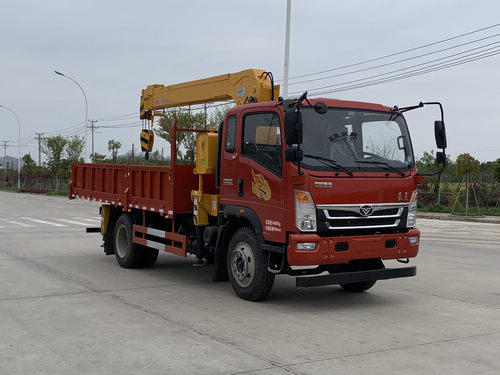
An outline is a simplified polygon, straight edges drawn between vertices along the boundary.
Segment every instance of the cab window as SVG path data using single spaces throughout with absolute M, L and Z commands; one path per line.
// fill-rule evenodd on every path
M 243 128 L 243 134 L 242 155 L 243 155 L 256 161 L 280 177 L 282 173 L 282 152 L 281 141 L 280 120 L 276 113 L 270 112 L 266 113 L 249 114 L 244 117 Z
M 229 116 L 227 120 L 227 128 L 226 135 L 225 150 L 228 152 L 233 153 L 235 148 L 236 130 L 237 120 L 236 122 L 237 117 L 233 115 L 234 116 Z

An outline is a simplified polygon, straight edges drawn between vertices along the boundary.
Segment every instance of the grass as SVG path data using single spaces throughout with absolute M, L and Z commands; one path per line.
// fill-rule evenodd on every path
M 21 189 L 10 187 L 0 187 L 0 191 L 6 191 L 22 193 L 35 194 L 44 194 L 50 196 L 67 196 L 69 195 L 69 191 L 68 189 L 58 190 L 51 190 L 47 191 L 46 189 Z
M 69 194 L 69 190 L 58 190 L 54 191 L 50 191 L 46 193 L 46 195 L 51 196 L 68 196 Z
M 469 208 L 469 215 L 472 216 L 479 215 L 496 216 L 500 216 L 500 206 L 495 208 L 496 207 L 485 207 L 480 206 L 478 211 L 477 207 L 471 205 Z M 447 213 L 451 213 L 453 206 L 445 206 L 438 204 L 434 204 L 426 206 L 421 206 L 417 209 L 422 212 L 430 212 Z M 457 206 L 452 214 L 457 215 L 465 215 L 465 208 L 461 206 Z
M 20 192 L 20 189 L 11 187 L 0 187 L 0 191 L 7 191 L 16 192 Z

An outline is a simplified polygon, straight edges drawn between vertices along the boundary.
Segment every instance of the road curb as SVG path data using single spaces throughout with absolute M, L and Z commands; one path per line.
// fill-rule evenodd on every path
M 483 223 L 496 224 L 500 224 L 500 217 L 492 216 L 465 216 L 453 215 L 446 213 L 421 212 L 420 212 L 418 212 L 418 218 L 429 219 L 443 220 L 452 221 L 462 221 Z

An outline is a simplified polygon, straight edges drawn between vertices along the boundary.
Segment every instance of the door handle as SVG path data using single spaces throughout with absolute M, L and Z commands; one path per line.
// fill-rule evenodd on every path
M 243 196 L 243 192 L 244 180 L 243 178 L 238 178 L 238 196 Z

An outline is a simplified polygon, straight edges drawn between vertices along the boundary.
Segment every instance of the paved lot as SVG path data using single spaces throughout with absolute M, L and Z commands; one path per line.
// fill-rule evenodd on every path
M 280 275 L 268 300 L 258 303 L 243 302 L 233 294 L 229 283 L 212 283 L 210 268 L 192 268 L 190 260 L 164 254 L 151 270 L 125 270 L 118 267 L 114 257 L 103 255 L 99 234 L 84 234 L 85 226 L 98 225 L 97 206 L 87 202 L 69 201 L 59 197 L 47 197 L 0 192 L 0 374 L 259 374 L 263 375 L 292 374 L 500 374 L 500 225 L 432 220 L 419 220 L 419 226 L 423 231 L 421 251 L 415 262 L 419 268 L 418 277 L 382 282 L 365 294 L 349 294 L 336 287 L 295 289 L 293 278 Z

